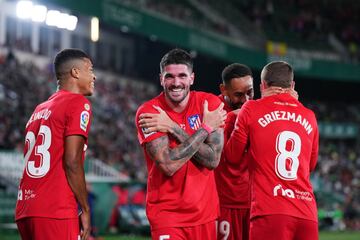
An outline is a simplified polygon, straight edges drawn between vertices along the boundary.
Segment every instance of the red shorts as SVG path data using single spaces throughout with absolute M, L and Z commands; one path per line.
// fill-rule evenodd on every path
M 60 240 L 58 239 L 67 240 L 79 240 L 80 238 L 79 223 L 79 219 L 75 218 L 76 219 L 58 219 L 35 217 L 24 218 L 16 221 L 20 235 L 22 240 Z
M 220 207 L 220 216 L 218 220 L 218 225 L 217 232 L 219 240 L 249 240 L 250 208 L 237 209 L 233 208 L 228 208 Z
M 261 239 L 274 240 L 307 240 L 309 239 L 314 240 L 318 240 L 318 226 L 317 222 L 286 215 L 268 215 L 256 217 L 250 221 L 250 239 L 255 240 Z
M 154 230 L 151 231 L 152 240 L 186 240 L 190 239 L 195 240 L 216 240 L 216 223 L 217 222 L 213 221 L 208 223 L 196 226 L 188 227 L 175 227 L 165 228 Z

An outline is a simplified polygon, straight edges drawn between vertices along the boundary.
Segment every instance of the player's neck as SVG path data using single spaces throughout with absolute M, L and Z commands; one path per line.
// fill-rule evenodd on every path
M 170 99 L 165 96 L 165 100 L 168 106 L 175 112 L 179 113 L 183 111 L 184 111 L 188 104 L 190 96 L 190 92 L 186 97 L 185 99 L 180 102 L 174 102 L 170 100 Z
M 231 102 L 228 96 L 224 95 L 223 94 L 223 98 L 225 102 L 226 106 L 226 107 L 231 108 L 232 108 Z
M 58 81 L 57 91 L 62 90 L 74 93 L 80 94 L 80 90 L 79 89 L 76 85 L 71 83 L 72 82 L 66 81 Z

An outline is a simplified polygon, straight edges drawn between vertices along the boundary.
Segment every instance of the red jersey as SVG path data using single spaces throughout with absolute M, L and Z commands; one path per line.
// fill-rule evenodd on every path
M 225 100 L 224 95 L 220 94 L 219 96 L 218 94 L 219 99 L 224 103 L 224 105 L 223 109 L 228 113 L 234 110 L 232 109 Z
M 225 148 L 226 158 L 232 160 L 234 164 L 239 163 L 243 159 L 240 155 L 246 147 L 248 150 L 251 193 L 251 218 L 262 215 L 281 214 L 310 220 L 317 221 L 317 212 L 315 199 L 310 179 L 310 172 L 315 168 L 318 152 L 318 141 L 319 137 L 317 123 L 314 113 L 288 94 L 280 94 L 263 98 L 259 100 L 251 100 L 244 104 L 237 118 L 234 131 L 229 139 Z
M 153 105 L 160 106 L 168 115 L 168 116 L 190 135 L 194 134 L 197 129 L 201 127 L 204 101 L 207 100 L 210 112 L 215 109 L 220 105 L 219 99 L 215 96 L 211 94 L 202 92 L 191 91 L 189 101 L 187 107 L 180 113 L 175 112 L 165 103 L 165 97 L 163 93 L 139 107 L 137 112 L 135 121 L 137 126 L 139 143 L 143 146 L 148 170 L 147 196 L 146 207 L 147 216 L 153 230 L 170 227 L 179 227 L 194 226 L 207 223 L 216 219 L 219 215 L 219 204 L 213 171 L 199 165 L 193 160 L 188 161 L 171 177 L 165 175 L 156 165 L 154 161 L 150 158 L 145 149 L 145 143 L 149 142 L 167 134 L 160 132 L 153 132 L 149 134 L 144 134 L 142 130 L 138 125 L 139 115 L 143 113 L 157 113 L 157 110 L 153 108 Z M 175 147 L 179 144 L 174 137 L 168 135 L 171 149 Z
M 221 207 L 232 208 L 250 208 L 250 199 L 249 178 L 248 167 L 247 163 L 248 155 L 245 153 L 241 162 L 235 165 L 230 162 L 226 161 L 225 155 L 223 151 L 219 165 L 215 170 L 215 178 Z M 234 112 L 230 111 L 227 115 L 225 126 L 224 135 L 224 139 L 225 145 L 227 140 L 230 136 L 234 128 L 235 121 L 237 116 Z
M 37 106 L 26 125 L 25 149 L 24 147 L 25 167 L 23 176 L 20 182 L 17 205 L 16 206 L 16 220 L 27 217 L 43 217 L 63 219 L 64 218 L 78 218 L 77 202 L 74 195 L 68 183 L 64 169 L 63 164 L 65 137 L 72 135 L 79 135 L 83 136 L 87 139 L 92 114 L 90 102 L 82 95 L 61 90 L 55 93 L 46 101 Z M 86 144 L 84 147 L 84 154 L 86 149 Z

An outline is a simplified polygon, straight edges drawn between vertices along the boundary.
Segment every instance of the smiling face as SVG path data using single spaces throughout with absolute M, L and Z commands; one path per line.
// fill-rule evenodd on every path
M 220 88 L 223 96 L 225 97 L 225 100 L 230 107 L 234 110 L 241 108 L 242 105 L 247 101 L 253 99 L 254 96 L 253 81 L 252 77 L 248 75 L 248 76 L 232 78 L 228 85 L 221 84 Z
M 93 65 L 92 63 L 89 59 L 85 58 L 81 61 L 79 61 L 80 63 L 78 67 L 79 71 L 77 86 L 81 94 L 86 96 L 90 96 L 93 94 L 94 90 L 94 83 L 96 79 L 96 77 L 93 70 Z
M 194 74 L 190 68 L 184 64 L 169 64 L 164 67 L 162 72 L 160 75 L 160 82 L 164 89 L 165 98 L 174 105 L 179 105 L 183 103 L 186 104 L 189 97 L 190 87 L 194 81 Z

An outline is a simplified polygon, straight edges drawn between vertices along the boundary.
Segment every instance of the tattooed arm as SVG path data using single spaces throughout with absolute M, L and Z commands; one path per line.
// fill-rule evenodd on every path
M 198 151 L 194 154 L 193 158 L 200 164 L 204 166 L 209 169 L 213 169 L 217 167 L 219 163 L 221 154 L 223 148 L 224 142 L 224 138 L 223 129 L 219 129 L 209 134 L 209 135 L 205 142 L 201 144 Z M 179 142 L 185 141 L 189 136 L 184 130 L 179 127 L 175 128 L 177 129 L 173 129 L 172 135 L 177 138 Z M 198 131 L 203 130 L 201 127 Z
M 169 139 L 167 135 L 158 138 L 150 142 L 146 143 L 145 148 L 150 157 L 155 163 L 167 176 L 171 176 L 179 169 L 189 160 L 193 157 L 194 154 L 198 151 L 200 147 L 202 142 L 207 138 L 208 134 L 206 130 L 201 129 L 175 148 L 169 148 Z
M 204 112 L 203 123 L 212 128 L 217 130 L 208 135 L 204 143 L 203 142 L 199 143 L 198 151 L 194 154 L 193 158 L 200 164 L 204 166 L 209 169 L 215 169 L 219 163 L 222 150 L 224 144 L 223 129 L 218 127 L 223 125 L 225 118 L 226 112 L 222 111 L 223 103 L 215 110 L 211 112 L 208 111 L 207 102 L 205 100 L 204 107 Z M 154 106 L 159 112 L 159 114 L 144 114 L 140 116 L 140 120 L 139 122 L 140 126 L 146 128 L 148 132 L 156 131 L 167 132 L 173 135 L 179 142 L 184 144 L 190 137 L 180 126 L 171 120 L 166 113 L 160 107 Z M 204 131 L 207 133 L 202 127 L 196 133 L 199 131 Z

